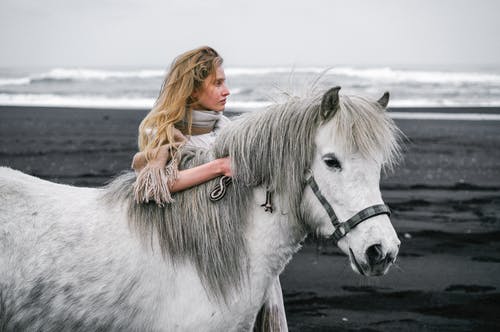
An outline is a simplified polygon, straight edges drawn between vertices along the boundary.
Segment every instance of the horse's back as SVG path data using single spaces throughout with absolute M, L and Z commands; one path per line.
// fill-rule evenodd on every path
M 6 167 L 0 167 L 0 251 L 4 250 L 0 256 L 14 255 L 18 257 L 20 246 L 26 247 L 25 253 L 31 252 L 35 254 L 35 244 L 39 244 L 42 237 L 46 238 L 53 234 L 57 234 L 61 240 L 70 237 L 79 229 L 90 226 L 96 220 L 86 217 L 91 214 L 97 216 L 100 212 L 92 212 L 93 208 L 98 209 L 99 199 L 99 189 L 89 188 L 82 188 L 50 182 Z
M 78 196 L 84 196 L 96 191 L 96 189 L 90 188 L 81 188 L 68 185 L 60 184 L 41 179 L 7 167 L 0 167 L 0 210 L 7 214 L 11 211 L 20 211 L 44 201 L 54 203 L 59 199 L 66 201 Z
M 16 195 L 25 195 L 30 193 L 30 190 L 42 191 L 44 193 L 53 192 L 51 193 L 73 191 L 81 189 L 90 189 L 88 188 L 82 188 L 56 183 L 41 179 L 37 177 L 23 173 L 23 172 L 6 167 L 0 167 L 0 196 L 3 200 L 11 196 L 22 198 Z
M 62 232 L 67 229 L 74 228 L 74 219 L 84 211 L 83 206 L 95 205 L 98 189 L 80 188 L 51 182 L 5 167 L 0 167 L 0 238 L 4 253 L 18 249 L 16 244 L 29 243 L 35 238 L 49 229 L 58 229 Z

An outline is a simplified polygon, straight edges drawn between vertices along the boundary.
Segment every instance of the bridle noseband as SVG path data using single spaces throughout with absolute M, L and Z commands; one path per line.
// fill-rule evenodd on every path
M 306 182 L 311 188 L 313 192 L 320 202 L 326 211 L 335 229 L 334 233 L 329 237 L 336 243 L 343 237 L 360 223 L 372 217 L 383 214 L 390 216 L 390 210 L 388 206 L 384 204 L 373 205 L 362 210 L 346 221 L 341 223 L 335 213 L 333 208 L 322 194 L 315 180 L 311 171 L 308 171 L 306 177 Z

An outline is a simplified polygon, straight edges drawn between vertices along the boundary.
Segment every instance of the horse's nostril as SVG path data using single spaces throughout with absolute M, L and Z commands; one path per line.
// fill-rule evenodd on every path
M 382 246 L 380 244 L 376 244 L 371 246 L 366 250 L 366 254 L 369 264 L 372 265 L 378 264 L 384 260 L 384 255 L 382 250 Z

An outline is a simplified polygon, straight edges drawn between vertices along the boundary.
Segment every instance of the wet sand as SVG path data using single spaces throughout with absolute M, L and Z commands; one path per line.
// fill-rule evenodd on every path
M 347 258 L 331 244 L 319 244 L 308 241 L 287 267 L 281 277 L 290 331 L 484 331 L 500 329 L 500 220 L 500 121 L 399 120 L 395 120 L 407 137 L 404 161 L 391 173 L 384 175 L 381 186 L 384 199 L 393 211 L 392 220 L 402 242 L 398 263 L 385 277 L 367 278 L 356 275 L 349 266 Z M 129 168 L 131 157 L 136 150 L 136 135 L 139 122 L 147 114 L 144 110 L 77 109 L 26 107 L 0 107 L 0 165 L 7 166 L 53 181 L 81 186 L 100 186 L 122 171 Z M 444 112 L 481 112 L 500 113 L 498 109 L 439 109 Z M 406 109 L 394 111 L 422 111 Z

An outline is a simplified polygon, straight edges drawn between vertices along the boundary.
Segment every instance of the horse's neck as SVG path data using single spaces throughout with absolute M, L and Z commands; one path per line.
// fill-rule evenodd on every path
M 272 277 L 276 276 L 281 272 L 292 256 L 300 247 L 299 243 L 306 236 L 297 231 L 289 220 L 288 212 L 285 207 L 279 205 L 280 197 L 273 197 L 272 203 L 273 207 L 273 213 L 267 212 L 259 205 L 265 202 L 266 196 L 266 189 L 261 187 L 254 190 L 254 208 L 250 216 L 251 220 L 248 224 L 249 229 L 247 233 L 248 248 L 251 260 L 250 264 L 251 272 L 268 277 Z

